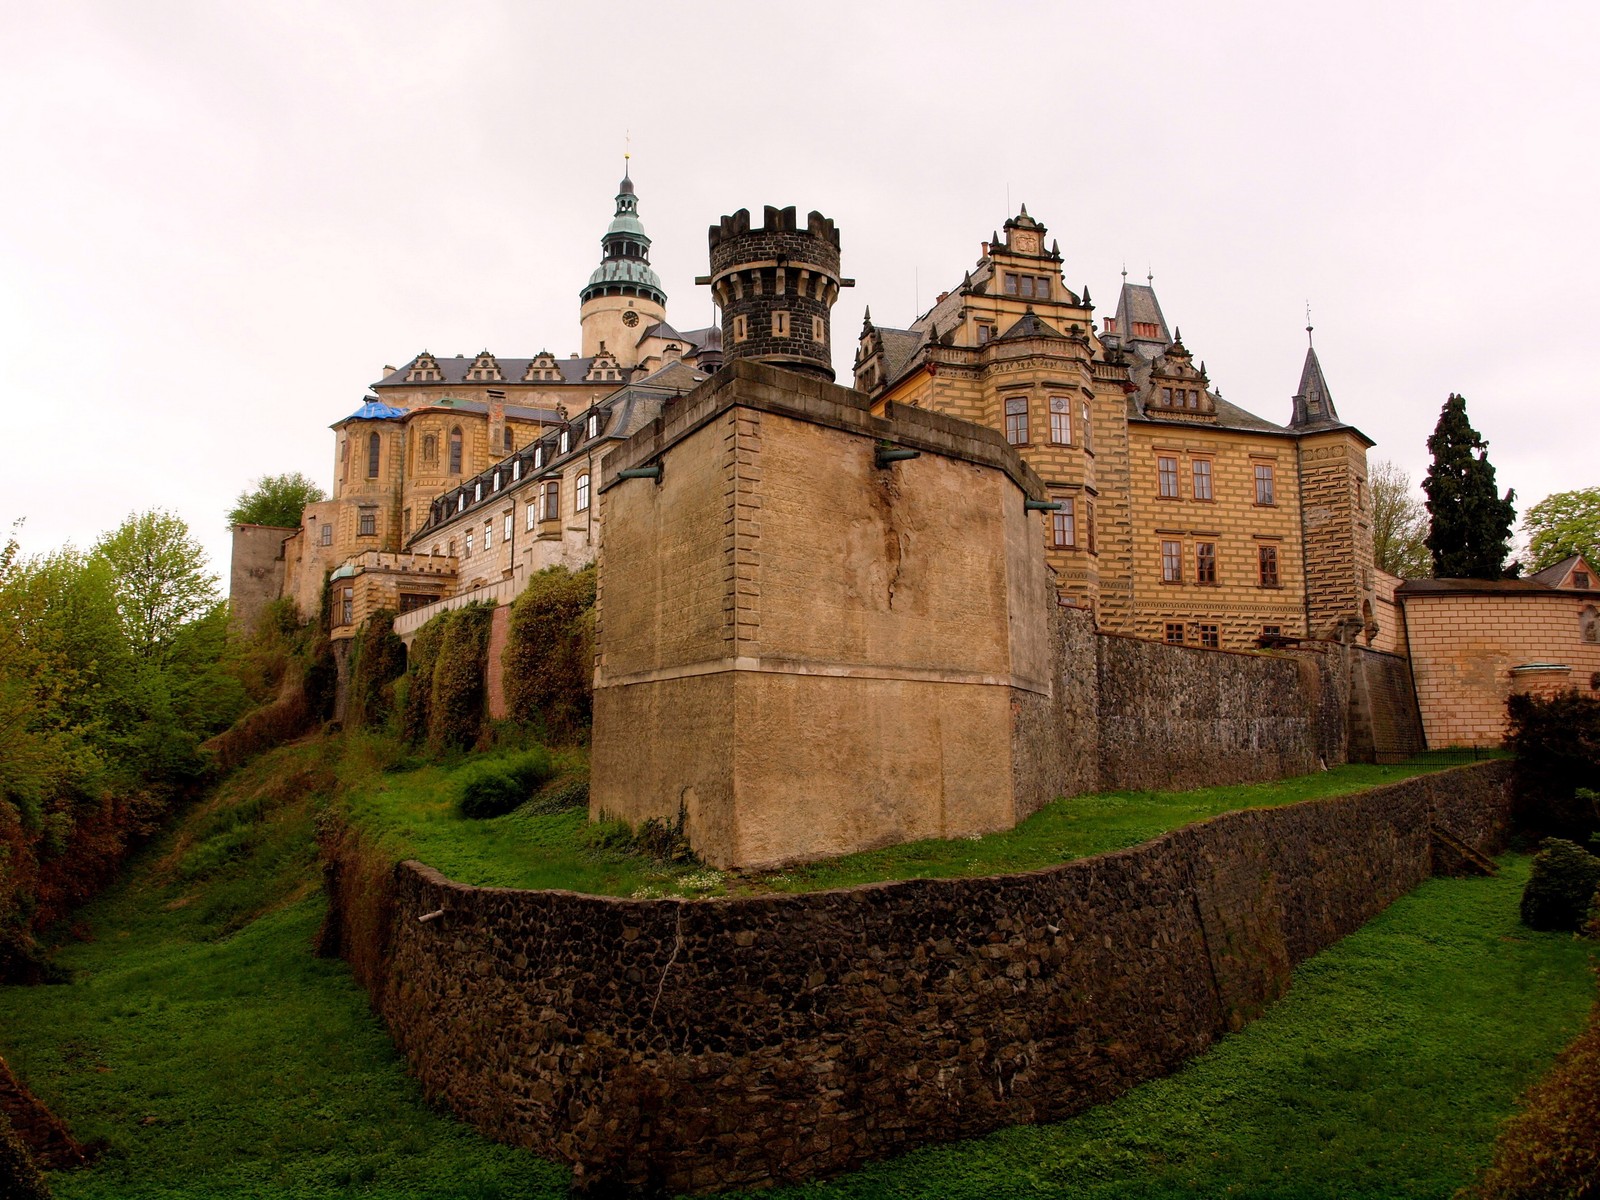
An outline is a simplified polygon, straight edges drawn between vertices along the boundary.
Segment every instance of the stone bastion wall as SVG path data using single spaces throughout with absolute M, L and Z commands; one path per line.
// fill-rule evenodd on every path
M 580 1190 L 700 1191 L 824 1176 L 922 1144 L 974 1135 L 1006 1125 L 1059 1119 L 1175 1069 L 1283 994 L 1294 966 L 1358 927 L 1432 873 L 1430 826 L 1437 824 L 1484 853 L 1501 849 L 1507 832 L 1509 763 L 1494 761 L 1352 795 L 1221 816 L 1130 849 L 1007 877 L 899 882 L 803 895 L 699 900 L 640 900 L 460 886 L 420 863 L 386 864 L 349 829 L 324 831 L 331 910 L 324 946 L 347 956 L 428 1095 L 489 1136 L 571 1164 Z

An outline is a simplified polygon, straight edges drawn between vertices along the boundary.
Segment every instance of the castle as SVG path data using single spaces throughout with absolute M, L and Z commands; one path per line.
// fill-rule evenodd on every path
M 1093 612 L 1101 628 L 1182 644 L 1243 650 L 1267 640 L 1364 634 L 1392 646 L 1394 621 L 1382 622 L 1372 563 L 1365 453 L 1371 441 L 1340 419 L 1312 348 L 1286 425 L 1276 425 L 1225 400 L 1165 318 L 1152 287 L 1123 282 L 1115 316 L 1096 326 L 1092 300 L 1063 284 L 1061 254 L 1025 207 L 985 244 L 975 269 L 905 330 L 863 321 L 853 380 L 880 414 L 900 405 L 951 415 L 1000 431 L 1045 482 L 1053 508 L 1038 517 L 1048 562 L 1061 595 Z M 803 265 L 776 272 L 770 286 L 790 302 L 755 317 L 761 298 L 726 269 L 705 279 L 723 313 L 722 326 L 680 332 L 667 322 L 667 297 L 652 269 L 634 183 L 624 176 L 596 270 L 580 291 L 581 353 L 524 357 L 420 355 L 383 375 L 357 410 L 336 423 L 333 497 L 308 509 L 293 536 L 244 532 L 246 557 L 281 559 L 279 588 L 309 614 L 320 604 L 325 577 L 332 573 L 334 638 L 348 638 L 368 613 L 385 606 L 406 613 L 487 589 L 496 600 L 516 593 L 529 573 L 553 564 L 578 565 L 595 557 L 597 465 L 608 449 L 654 419 L 664 402 L 693 389 L 722 365 L 725 344 L 740 355 L 833 378 L 826 312 L 850 280 L 834 275 L 826 295 L 806 296 L 814 277 Z
M 719 866 L 778 863 L 912 838 L 975 834 L 1012 825 L 1055 795 L 1108 786 L 1186 785 L 1296 773 L 1353 753 L 1405 755 L 1429 740 L 1496 742 L 1504 694 L 1583 680 L 1596 622 L 1573 609 L 1587 566 L 1533 587 L 1543 642 L 1517 642 L 1526 621 L 1454 675 L 1410 662 L 1404 605 L 1436 596 L 1373 570 L 1365 435 L 1341 420 L 1312 346 L 1283 426 L 1227 402 L 1147 287 L 1123 282 L 1115 315 L 1097 323 L 1090 295 L 1065 286 L 1059 249 L 1025 207 L 984 243 L 976 267 L 903 330 L 863 318 L 851 389 L 834 385 L 831 310 L 842 288 L 839 232 L 826 217 L 767 207 L 758 226 L 743 209 L 710 228 L 711 287 L 721 326 L 680 333 L 669 324 L 630 177 L 623 178 L 598 267 L 580 293 L 581 356 L 439 358 L 426 352 L 385 374 L 356 412 L 335 424 L 335 495 L 306 509 L 298 530 L 236 530 L 234 611 L 284 593 L 308 616 L 325 604 L 336 648 L 382 608 L 405 640 L 443 608 L 492 603 L 491 659 L 504 638 L 509 603 L 537 570 L 600 561 L 592 807 L 614 816 L 682 822 L 698 852 Z M 1481 693 L 1472 728 L 1447 723 L 1465 687 Z M 1461 657 L 1450 633 L 1426 643 L 1435 661 Z M 490 716 L 504 715 L 491 668 Z M 1279 646 L 1287 657 L 1228 654 Z

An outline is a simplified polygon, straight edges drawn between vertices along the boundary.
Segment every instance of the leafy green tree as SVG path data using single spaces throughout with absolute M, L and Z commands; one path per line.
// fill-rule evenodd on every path
M 1426 544 L 1428 525 L 1423 505 L 1413 492 L 1410 477 L 1400 466 L 1385 460 L 1375 460 L 1370 464 L 1368 478 L 1372 511 L 1375 566 L 1400 578 L 1427 578 L 1432 572 L 1432 558 Z
M 1487 444 L 1469 422 L 1464 397 L 1451 393 L 1427 444 L 1433 460 L 1423 485 L 1431 521 L 1426 543 L 1432 555 L 1434 575 L 1443 578 L 1499 579 L 1504 577 L 1511 530 L 1515 517 L 1514 492 L 1508 491 L 1502 499 L 1496 488 L 1494 468 L 1487 458 Z
M 256 480 L 253 485 L 240 493 L 234 505 L 227 514 L 230 525 L 251 524 L 291 528 L 299 527 L 304 508 L 327 498 L 321 487 L 299 471 L 284 474 L 264 476 Z
M 122 627 L 135 653 L 145 659 L 164 657 L 183 625 L 200 618 L 221 603 L 217 577 L 206 572 L 204 551 L 179 516 L 159 509 L 130 516 L 117 530 L 103 536 L 95 545 L 92 555 L 112 569 Z
M 1521 529 L 1529 536 L 1530 570 L 1543 570 L 1573 555 L 1581 555 L 1593 566 L 1600 567 L 1600 486 L 1552 494 L 1525 511 Z

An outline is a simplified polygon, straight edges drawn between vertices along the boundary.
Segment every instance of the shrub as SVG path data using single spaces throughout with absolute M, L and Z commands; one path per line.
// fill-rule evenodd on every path
M 406 671 L 406 651 L 403 641 L 392 631 L 396 614 L 393 610 L 381 609 L 373 613 L 362 625 L 354 641 L 350 678 L 350 691 L 346 723 L 354 728 L 377 728 L 386 723 L 394 703 L 395 683 Z
M 1507 1122 L 1495 1145 L 1493 1160 L 1474 1194 L 1486 1200 L 1519 1200 L 1600 1197 L 1600 1004 L 1595 1005 L 1585 1030 L 1560 1056 L 1551 1071 L 1525 1094 L 1522 1111 Z
M 535 790 L 554 775 L 554 767 L 547 752 L 541 749 L 534 749 L 495 759 L 478 759 L 457 773 L 458 790 L 457 810 L 462 817 L 479 819 L 500 816 L 513 810 L 529 799 Z
M 1534 929 L 1578 931 L 1586 919 L 1591 902 L 1600 883 L 1600 859 L 1574 843 L 1561 839 L 1546 839 L 1533 861 L 1532 871 L 1521 900 L 1521 916 L 1523 923 Z
M 558 741 L 581 740 L 588 735 L 592 710 L 593 639 L 596 572 L 592 566 L 576 573 L 557 566 L 535 574 L 513 605 L 503 661 L 507 707 L 512 720 L 538 726 L 550 738 Z
M 474 744 L 482 732 L 485 719 L 485 673 L 490 626 L 494 610 L 491 605 L 472 605 L 441 615 L 447 618 L 432 673 L 432 684 L 427 733 L 429 749 L 435 752 L 450 748 L 466 748 Z
M 445 628 L 452 614 L 446 611 L 431 619 L 418 630 L 412 643 L 407 672 L 404 681 L 404 701 L 401 707 L 400 733 L 405 739 L 413 743 L 420 743 L 426 739 L 431 716 L 432 678 Z
M 14 1130 L 6 1113 L 0 1110 L 0 1195 L 10 1200 L 49 1200 L 50 1194 L 43 1177 Z
M 589 783 L 586 775 L 558 780 L 539 794 L 528 806 L 531 811 L 540 815 L 580 808 L 587 808 L 589 800 Z
M 1600 816 L 1593 799 L 1593 789 L 1600 789 L 1600 697 L 1583 695 L 1574 690 L 1549 698 L 1515 694 L 1507 699 L 1508 733 L 1506 744 L 1517 755 L 1519 821 L 1537 831 L 1582 842 L 1600 827 Z

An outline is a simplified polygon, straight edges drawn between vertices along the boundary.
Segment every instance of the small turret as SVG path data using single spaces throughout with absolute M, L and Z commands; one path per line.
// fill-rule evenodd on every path
M 696 281 L 711 286 L 722 315 L 724 360 L 749 359 L 832 380 L 830 315 L 840 287 L 853 286 L 854 281 L 839 277 L 840 239 L 833 222 L 813 210 L 804 229 L 798 228 L 795 207 L 780 209 L 767 206 L 762 226 L 752 229 L 747 208 L 725 217 L 709 231 L 711 274 Z

